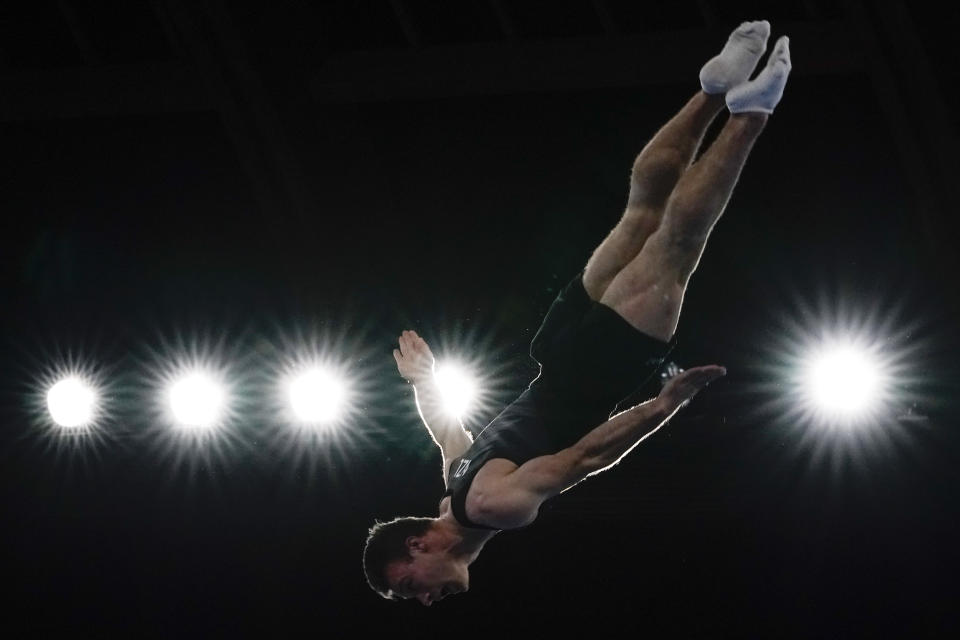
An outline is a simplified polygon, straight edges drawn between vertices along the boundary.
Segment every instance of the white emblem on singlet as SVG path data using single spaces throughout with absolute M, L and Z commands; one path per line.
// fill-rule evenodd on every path
M 457 469 L 453 477 L 460 477 L 464 475 L 468 468 L 472 460 L 464 459 L 461 460 Z

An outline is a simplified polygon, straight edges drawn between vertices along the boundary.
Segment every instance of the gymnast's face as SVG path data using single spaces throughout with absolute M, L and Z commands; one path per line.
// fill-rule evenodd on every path
M 387 566 L 387 578 L 392 591 L 398 596 L 405 599 L 416 598 L 426 607 L 450 595 L 467 591 L 469 587 L 469 570 L 467 565 L 450 559 L 444 552 L 420 551 L 413 549 L 411 553 L 411 560 L 395 562 Z

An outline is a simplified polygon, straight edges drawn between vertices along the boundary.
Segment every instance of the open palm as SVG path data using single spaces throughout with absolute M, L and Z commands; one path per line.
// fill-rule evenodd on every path
M 434 363 L 434 357 L 428 345 L 414 330 L 404 330 L 399 338 L 399 349 L 394 349 L 393 354 L 397 364 L 398 370 L 402 377 L 412 383 L 432 374 Z

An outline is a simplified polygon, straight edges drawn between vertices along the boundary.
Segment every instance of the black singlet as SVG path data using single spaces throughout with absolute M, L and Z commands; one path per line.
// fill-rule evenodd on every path
M 587 433 L 607 420 L 619 401 L 640 387 L 659 369 L 676 342 L 666 343 L 640 332 L 612 309 L 589 298 L 582 284 L 582 274 L 578 274 L 556 297 L 531 345 L 530 354 L 541 366 L 540 375 L 478 435 L 470 448 L 452 462 L 445 496 L 451 496 L 451 508 L 456 519 L 464 526 L 483 529 L 496 529 L 469 521 L 466 514 L 466 497 L 476 472 L 491 458 L 505 458 L 518 465 L 538 456 L 553 454 L 574 444 Z

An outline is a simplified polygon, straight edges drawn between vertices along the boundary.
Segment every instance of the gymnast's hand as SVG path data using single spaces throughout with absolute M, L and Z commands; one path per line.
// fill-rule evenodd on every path
M 687 403 L 701 390 L 713 381 L 725 375 L 726 368 L 715 365 L 709 365 L 685 370 L 669 380 L 660 392 L 658 398 L 663 401 L 670 410 L 674 410 L 683 406 Z
M 415 332 L 411 330 L 404 330 L 399 338 L 399 349 L 394 349 L 393 353 L 400 375 L 409 382 L 415 384 L 420 380 L 432 375 L 434 363 L 434 357 L 427 343 Z

